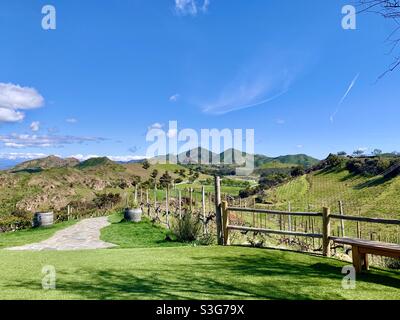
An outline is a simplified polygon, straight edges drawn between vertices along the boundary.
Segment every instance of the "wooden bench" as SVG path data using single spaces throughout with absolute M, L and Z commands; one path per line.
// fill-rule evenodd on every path
M 347 238 L 341 238 L 331 237 L 330 239 L 336 243 L 340 244 L 349 245 L 352 247 L 352 254 L 353 264 L 355 269 L 358 273 L 364 270 L 369 270 L 368 255 L 369 254 L 391 257 L 396 258 L 400 258 L 400 245 L 396 244 L 365 240 L 361 239 Z

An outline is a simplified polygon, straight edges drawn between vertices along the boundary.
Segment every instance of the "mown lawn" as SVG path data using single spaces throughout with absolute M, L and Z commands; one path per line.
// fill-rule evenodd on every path
M 155 247 L 162 247 L 181 246 L 185 244 L 179 242 L 166 240 L 167 236 L 172 240 L 174 239 L 172 232 L 158 225 L 153 225 L 146 217 L 139 223 L 134 223 L 123 221 L 123 214 L 116 213 L 110 216 L 109 221 L 113 224 L 101 230 L 101 240 L 118 245 L 121 248 L 132 248 Z
M 346 264 L 336 260 L 284 251 L 235 247 L 186 247 L 119 249 L 112 249 L 78 252 L 55 252 L 51 251 L 37 252 L 11 252 L 0 249 L 0 291 L 1 299 L 400 299 L 400 274 L 381 270 L 373 270 L 367 275 L 359 276 L 356 290 L 342 290 L 342 280 L 341 267 Z M 56 290 L 43 290 L 41 284 L 43 275 L 41 271 L 44 265 L 53 265 L 57 272 Z
M 17 246 L 21 246 L 27 244 L 38 242 L 45 240 L 51 237 L 54 233 L 58 231 L 74 224 L 78 221 L 74 220 L 70 220 L 72 221 L 62 222 L 49 227 L 33 228 L 14 232 L 0 233 L 0 248 L 10 247 Z
M 167 231 L 146 221 L 138 224 L 121 222 L 121 214 L 114 214 L 109 219 L 113 224 L 103 229 L 101 239 L 120 245 L 113 249 L 79 251 L 41 251 L 37 252 L 0 250 L 0 299 L 229 299 L 400 299 L 400 272 L 372 269 L 370 273 L 358 276 L 356 290 L 346 290 L 342 288 L 342 267 L 348 263 L 312 255 L 280 250 L 234 247 L 182 245 L 178 243 L 164 241 Z M 15 237 L 21 236 L 20 245 L 29 240 L 25 234 L 30 235 L 29 242 L 43 240 L 45 233 L 49 236 L 56 230 L 49 228 L 1 235 L 5 245 L 16 245 Z M 56 290 L 42 290 L 43 266 L 54 266 L 56 271 Z M 60 223 L 53 228 L 66 227 Z

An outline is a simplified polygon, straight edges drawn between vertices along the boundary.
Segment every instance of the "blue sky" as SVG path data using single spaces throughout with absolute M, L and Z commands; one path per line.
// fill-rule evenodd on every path
M 377 82 L 377 78 L 391 64 L 390 45 L 384 42 L 395 26 L 375 15 L 358 14 L 356 30 L 342 30 L 342 6 L 352 1 L 331 1 L 303 0 L 285 4 L 277 0 L 215 0 L 179 1 L 171 0 L 67 1 L 53 0 L 41 1 L 3 0 L 0 4 L 0 35 L 2 42 L 0 53 L 0 157 L 56 154 L 61 156 L 80 155 L 104 155 L 124 158 L 144 156 L 148 143 L 144 140 L 148 128 L 157 123 L 166 126 L 170 120 L 177 120 L 179 129 L 223 128 L 255 128 L 255 152 L 274 156 L 285 154 L 305 153 L 322 159 L 330 152 L 378 148 L 388 151 L 399 150 L 397 139 L 399 132 L 400 70 L 389 74 Z M 54 5 L 57 11 L 57 29 L 44 31 L 41 26 L 42 7 L 47 4 Z M 15 94 L 24 94 L 22 106 L 8 102 L 10 89 Z

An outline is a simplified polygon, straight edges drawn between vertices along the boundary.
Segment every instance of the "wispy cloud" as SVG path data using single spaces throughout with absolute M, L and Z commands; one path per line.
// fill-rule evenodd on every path
M 196 16 L 199 12 L 203 13 L 207 12 L 208 8 L 210 4 L 210 0 L 175 0 L 175 10 L 178 15 L 187 15 Z
M 283 67 L 280 69 L 272 66 L 269 70 L 264 70 L 264 72 L 256 71 L 252 74 L 240 75 L 225 87 L 220 93 L 218 98 L 208 103 L 202 104 L 202 110 L 206 113 L 219 115 L 242 109 L 244 109 L 266 104 L 278 98 L 287 93 L 296 74 Z
M 40 95 L 36 89 L 28 87 L 22 87 L 18 85 L 10 83 L 0 83 L 0 122 L 17 122 L 22 120 L 25 118 L 25 114 L 22 110 L 26 110 L 38 108 L 44 105 L 44 98 Z
M 15 160 L 29 160 L 47 157 L 48 155 L 49 154 L 39 153 L 20 153 L 13 152 L 9 153 L 0 153 L 0 159 Z
M 341 106 L 347 97 L 350 93 L 356 83 L 358 79 L 360 74 L 358 73 L 353 79 L 350 84 L 348 88 L 340 100 L 337 107 L 335 111 L 330 117 L 330 120 L 333 124 L 336 114 L 338 113 Z
M 169 99 L 170 102 L 177 102 L 179 100 L 180 96 L 179 94 L 176 94 L 172 95 Z
M 68 118 L 65 120 L 67 123 L 74 124 L 78 122 L 79 121 L 75 118 Z
M 40 123 L 39 121 L 35 121 L 31 123 L 30 128 L 32 131 L 36 132 L 40 130 Z
M 0 143 L 3 143 L 4 147 L 13 148 L 29 148 L 27 147 L 38 148 L 61 147 L 70 144 L 81 144 L 87 142 L 100 142 L 106 140 L 105 138 L 91 137 L 65 136 L 61 135 L 39 135 L 21 134 L 13 133 L 9 135 L 0 135 Z
M 126 162 L 136 160 L 142 160 L 146 158 L 145 156 L 121 155 L 109 155 L 87 154 L 74 154 L 67 157 L 70 158 L 74 158 L 80 160 L 78 161 L 83 161 L 88 159 L 100 157 L 106 157 L 113 161 L 117 161 Z M 28 153 L 18 152 L 12 152 L 8 153 L 0 153 L 0 159 L 11 160 L 19 160 L 24 161 L 43 158 L 50 156 L 50 154 L 44 153 L 34 153 L 26 152 Z M 60 155 L 54 155 L 61 158 L 63 157 Z

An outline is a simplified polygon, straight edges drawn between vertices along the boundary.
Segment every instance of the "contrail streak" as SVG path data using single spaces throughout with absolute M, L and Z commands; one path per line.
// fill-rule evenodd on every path
M 334 113 L 331 115 L 330 120 L 333 124 L 334 121 L 334 118 L 338 112 L 340 107 L 351 91 L 359 77 L 360 74 L 358 73 L 351 82 L 347 90 L 339 102 L 337 107 Z

